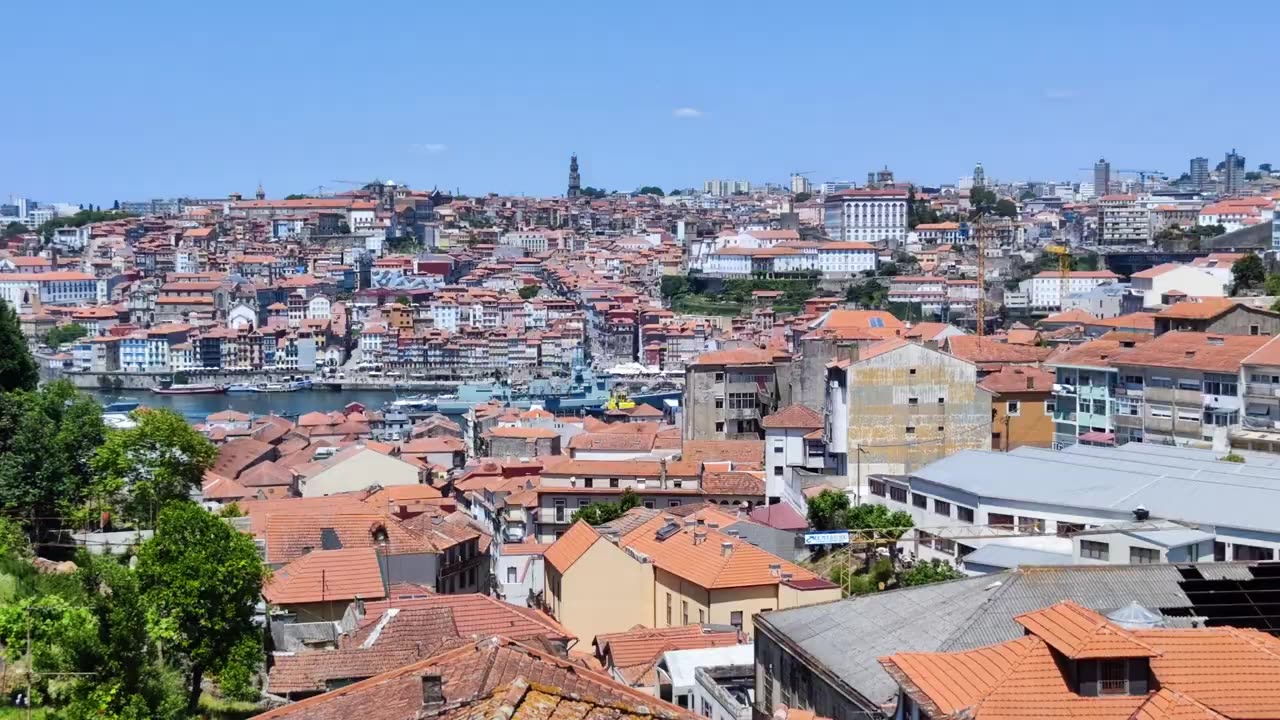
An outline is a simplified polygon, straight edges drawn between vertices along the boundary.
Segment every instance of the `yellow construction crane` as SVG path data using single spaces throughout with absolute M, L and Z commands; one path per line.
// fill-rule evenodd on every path
M 1060 277 L 1060 294 L 1059 311 L 1064 310 L 1065 298 L 1069 278 L 1071 270 L 1071 252 L 1070 248 L 1064 245 L 1050 245 L 1045 247 L 1045 252 L 1058 256 L 1059 273 Z

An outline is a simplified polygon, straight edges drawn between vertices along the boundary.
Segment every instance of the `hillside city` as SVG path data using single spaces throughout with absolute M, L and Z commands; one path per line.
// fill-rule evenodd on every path
M 968 176 L 936 184 L 898 176 L 886 165 L 846 181 L 793 173 L 783 183 L 714 178 L 697 187 L 594 188 L 588 165 L 565 152 L 562 195 L 468 195 L 381 179 L 291 194 L 231 191 L 220 197 L 120 198 L 105 206 L 15 196 L 0 205 L 0 680 L 7 705 L 48 718 L 643 718 L 724 720 L 1098 718 L 1280 718 L 1280 616 L 1270 595 L 1280 574 L 1280 173 L 1234 150 L 1187 160 L 1183 173 L 1128 169 L 1097 158 L 1083 180 L 1011 180 L 977 162 Z

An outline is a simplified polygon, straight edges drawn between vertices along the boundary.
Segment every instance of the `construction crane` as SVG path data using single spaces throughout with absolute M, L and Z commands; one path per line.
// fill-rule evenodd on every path
M 870 562 L 857 557 L 860 552 L 870 553 L 877 546 L 911 543 L 913 557 L 918 558 L 922 532 L 928 538 L 925 542 L 931 546 L 940 541 L 1010 539 L 1057 536 L 1040 526 L 976 525 L 888 528 L 848 529 L 848 544 L 832 553 L 836 561 L 832 567 L 843 567 L 847 570 L 839 582 L 845 594 L 851 594 L 854 577 L 859 565 L 866 565 Z M 1121 522 L 1089 528 L 1067 533 L 1062 537 L 1072 537 L 1125 532 L 1155 531 L 1169 529 L 1168 521 L 1141 520 L 1134 522 Z M 1199 525 L 1178 521 L 1173 522 L 1189 529 L 1199 529 Z M 909 531 L 912 537 L 906 540 L 901 540 Z
M 1060 283 L 1059 288 L 1059 311 L 1064 311 L 1065 299 L 1071 268 L 1071 252 L 1070 248 L 1064 245 L 1049 245 L 1045 247 L 1045 252 L 1057 256 L 1058 262 Z

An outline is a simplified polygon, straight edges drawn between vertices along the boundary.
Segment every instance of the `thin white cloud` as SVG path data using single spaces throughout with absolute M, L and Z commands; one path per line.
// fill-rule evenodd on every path
M 447 145 L 442 143 L 418 143 L 411 145 L 412 149 L 418 152 L 426 154 L 439 154 L 445 152 L 447 149 Z
M 1058 88 L 1045 89 L 1043 94 L 1046 100 L 1068 100 L 1078 97 L 1079 92 L 1075 90 Z
M 699 118 L 703 116 L 704 112 L 696 108 L 690 107 L 680 107 L 673 110 L 673 116 L 677 118 Z

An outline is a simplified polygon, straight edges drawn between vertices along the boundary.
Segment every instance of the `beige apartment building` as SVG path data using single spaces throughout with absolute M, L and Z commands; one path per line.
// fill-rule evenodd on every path
M 697 357 L 686 367 L 683 416 L 685 440 L 708 440 L 761 439 L 764 435 L 759 421 L 789 403 L 789 389 L 785 380 L 791 360 L 791 356 L 777 349 L 740 348 L 706 353 Z
M 736 518 L 709 508 L 682 518 L 638 508 L 617 521 L 598 530 L 579 522 L 546 552 L 545 606 L 554 618 L 585 642 L 599 634 L 621 632 L 638 625 L 659 628 L 708 623 L 735 626 L 748 636 L 754 631 L 754 614 L 840 599 L 839 587 L 811 572 L 719 530 Z

